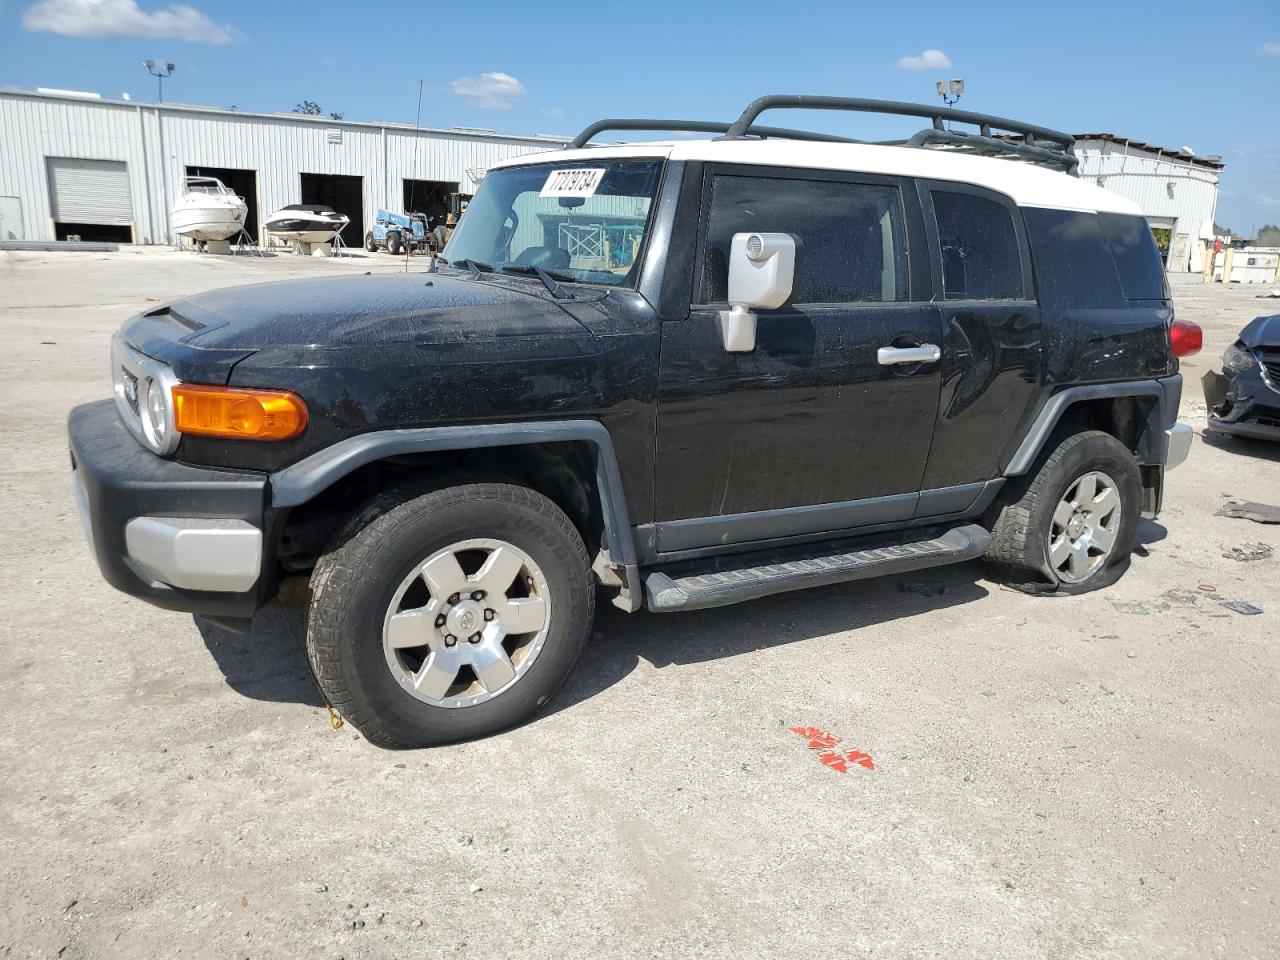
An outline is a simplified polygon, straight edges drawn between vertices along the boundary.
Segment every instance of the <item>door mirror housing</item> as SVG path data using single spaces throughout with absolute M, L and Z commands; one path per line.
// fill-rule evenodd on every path
M 792 235 L 781 233 L 737 233 L 731 240 L 728 279 L 729 310 L 720 312 L 717 322 L 724 349 L 729 352 L 752 352 L 756 347 L 756 309 L 772 310 L 786 306 L 793 294 L 797 241 Z

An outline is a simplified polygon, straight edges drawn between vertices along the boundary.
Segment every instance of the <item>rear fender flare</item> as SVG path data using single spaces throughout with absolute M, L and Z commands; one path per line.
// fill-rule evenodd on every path
M 1024 475 L 1036 461 L 1063 416 L 1072 405 L 1083 401 L 1132 397 L 1151 397 L 1155 400 L 1139 440 L 1137 453 L 1139 462 L 1144 465 L 1162 465 L 1168 458 L 1168 436 L 1166 432 L 1176 421 L 1182 386 L 1181 373 L 1166 378 L 1103 384 L 1083 385 L 1064 388 L 1050 397 L 1035 418 L 1003 471 L 1005 477 L 1014 477 Z

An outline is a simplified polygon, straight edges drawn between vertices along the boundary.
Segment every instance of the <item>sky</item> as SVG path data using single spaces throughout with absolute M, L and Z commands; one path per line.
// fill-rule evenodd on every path
M 1075 0 L 1071 3 L 903 0 L 894 3 L 666 0 L 463 3 L 241 0 L 173 4 L 163 0 L 0 0 L 0 86 L 69 88 L 151 102 L 157 89 L 142 60 L 172 61 L 177 67 L 165 86 L 165 100 L 284 113 L 305 99 L 353 120 L 415 122 L 420 81 L 424 82 L 421 122 L 424 127 L 478 126 L 506 133 L 571 134 L 599 117 L 633 116 L 728 120 L 763 93 L 808 93 L 936 102 L 936 80 L 963 77 L 967 88 L 959 106 L 1073 132 L 1107 132 L 1204 155 L 1220 154 L 1225 162 L 1217 221 L 1245 235 L 1264 223 L 1280 223 L 1280 0 L 1246 0 L 1216 7 L 1197 0 Z M 773 113 L 763 122 L 874 137 L 912 132 L 893 120 L 827 114 Z

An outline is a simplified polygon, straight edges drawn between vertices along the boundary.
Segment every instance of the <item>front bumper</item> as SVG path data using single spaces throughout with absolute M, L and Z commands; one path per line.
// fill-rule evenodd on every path
M 1201 380 L 1208 410 L 1208 427 L 1210 431 L 1259 439 L 1280 440 L 1280 391 L 1271 386 L 1256 368 L 1229 377 L 1224 373 L 1209 370 Z
M 71 413 L 68 426 L 74 482 L 79 509 L 92 550 L 105 579 L 116 588 L 163 608 L 231 618 L 249 617 L 276 591 L 275 558 L 269 546 L 279 512 L 270 510 L 267 475 L 188 466 L 156 456 L 138 443 L 120 420 L 112 400 L 78 406 Z

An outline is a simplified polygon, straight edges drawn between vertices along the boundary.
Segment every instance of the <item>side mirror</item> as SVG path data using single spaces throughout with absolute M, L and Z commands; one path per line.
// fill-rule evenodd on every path
M 756 315 L 752 308 L 771 310 L 781 308 L 790 300 L 793 292 L 797 241 L 792 235 L 780 233 L 738 233 L 731 240 L 728 280 L 729 310 L 720 312 L 717 322 L 724 349 L 729 352 L 752 352 L 756 343 Z

